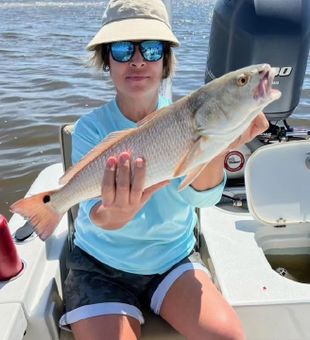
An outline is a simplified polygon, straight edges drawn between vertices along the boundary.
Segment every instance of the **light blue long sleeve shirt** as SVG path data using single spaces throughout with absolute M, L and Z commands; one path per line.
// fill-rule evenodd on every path
M 180 260 L 189 255 L 195 244 L 195 239 L 193 230 L 197 222 L 197 216 L 195 212 L 195 207 L 201 207 L 212 206 L 218 202 L 222 194 L 226 178 L 226 176 L 221 184 L 209 190 L 198 192 L 190 186 L 179 193 L 178 188 L 183 179 L 172 180 L 170 184 L 157 192 L 151 198 L 132 220 L 118 230 L 109 230 L 98 227 L 90 220 L 90 212 L 92 208 L 100 199 L 93 199 L 80 203 L 80 208 L 75 224 L 75 244 L 82 249 L 100 261 L 112 267 L 128 272 L 145 275 L 159 273 L 163 273 Z M 75 125 L 73 136 L 72 161 L 75 163 L 110 133 L 114 131 L 136 127 L 136 123 L 126 118 L 121 112 L 114 99 L 103 106 L 80 118 Z M 168 105 L 169 101 L 163 97 L 159 97 L 158 109 Z

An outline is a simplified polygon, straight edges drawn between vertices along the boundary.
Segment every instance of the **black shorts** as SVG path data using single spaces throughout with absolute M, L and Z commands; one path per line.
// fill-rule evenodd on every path
M 199 269 L 205 271 L 210 275 L 208 270 L 202 261 L 199 253 L 193 252 L 187 257 L 176 264 L 163 274 L 146 275 L 142 275 L 125 272 L 111 267 L 100 262 L 76 246 L 68 257 L 68 264 L 69 272 L 65 284 L 65 290 L 64 292 L 66 313 L 60 318 L 60 327 L 65 328 L 69 325 L 80 320 L 101 315 L 109 315 L 114 314 L 127 315 L 138 319 L 141 324 L 145 323 L 141 310 L 141 306 L 147 304 L 151 308 L 154 313 L 159 314 L 161 305 L 169 289 L 176 279 L 182 275 L 185 271 Z

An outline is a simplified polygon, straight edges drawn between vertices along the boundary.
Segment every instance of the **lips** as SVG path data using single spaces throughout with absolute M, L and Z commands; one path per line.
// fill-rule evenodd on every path
M 126 79 L 139 81 L 142 80 L 149 78 L 148 76 L 144 75 L 130 75 L 126 77 Z
M 267 64 L 263 65 L 265 66 L 263 70 L 259 72 L 260 77 L 260 81 L 254 92 L 254 99 L 259 100 L 263 102 L 271 102 L 281 97 L 281 92 L 277 89 L 272 88 L 273 81 L 276 73 L 274 68 Z
M 270 95 L 273 90 L 272 87 L 273 80 L 275 75 L 272 69 L 269 66 L 269 68 L 259 72 L 259 73 L 261 77 L 259 84 L 255 90 L 254 94 L 254 98 L 256 99 L 265 98 L 265 97 Z

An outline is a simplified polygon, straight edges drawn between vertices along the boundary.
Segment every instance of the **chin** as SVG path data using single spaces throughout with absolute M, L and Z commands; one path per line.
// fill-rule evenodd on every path
M 150 88 L 146 86 L 133 86 L 129 91 L 129 92 L 137 97 L 144 97 L 146 94 L 151 93 L 157 91 L 157 87 L 156 89 Z

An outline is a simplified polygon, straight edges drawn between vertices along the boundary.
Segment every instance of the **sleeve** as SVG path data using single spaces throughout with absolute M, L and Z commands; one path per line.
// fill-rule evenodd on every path
M 101 141 L 101 139 L 96 127 L 95 120 L 87 116 L 84 116 L 75 124 L 72 136 L 72 151 L 71 156 L 72 160 L 72 164 L 75 164 L 85 155 Z M 80 205 L 88 215 L 95 204 L 101 201 L 99 198 L 94 198 L 81 203 Z
M 84 116 L 76 122 L 73 132 L 72 137 L 72 154 L 71 152 L 72 163 L 75 164 L 85 155 L 101 141 L 101 139 L 96 127 L 96 125 L 90 117 Z
M 224 176 L 223 180 L 220 184 L 213 188 L 203 191 L 198 191 L 196 190 L 191 186 L 186 187 L 184 190 L 180 191 L 180 194 L 185 201 L 189 204 L 195 207 L 200 208 L 208 207 L 212 206 L 216 204 L 220 201 L 226 182 L 227 178 L 227 174 L 224 170 Z M 178 179 L 181 184 L 182 179 Z

